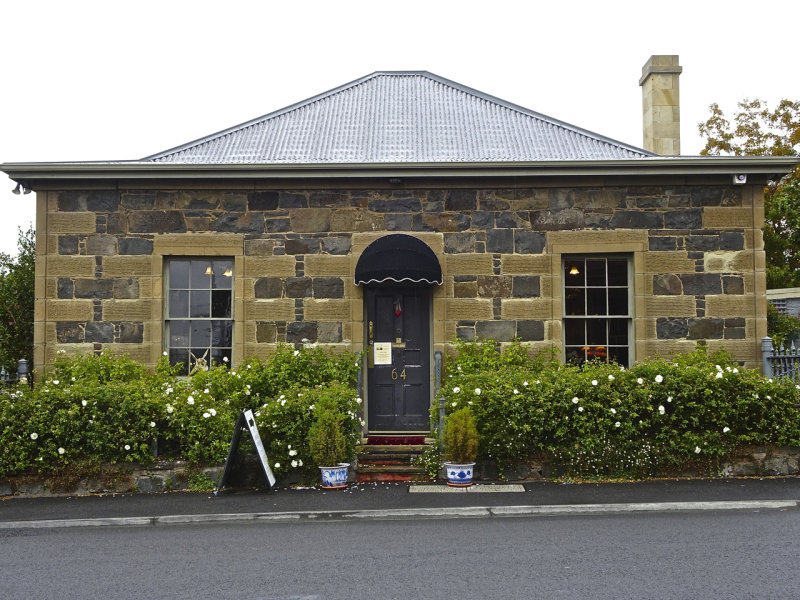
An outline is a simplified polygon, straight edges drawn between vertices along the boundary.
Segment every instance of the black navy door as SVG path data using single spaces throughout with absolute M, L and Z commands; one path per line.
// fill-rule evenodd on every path
M 370 287 L 365 290 L 367 307 L 368 427 L 370 432 L 419 432 L 429 430 L 430 387 L 431 383 L 430 362 L 430 307 L 431 291 L 429 287 Z

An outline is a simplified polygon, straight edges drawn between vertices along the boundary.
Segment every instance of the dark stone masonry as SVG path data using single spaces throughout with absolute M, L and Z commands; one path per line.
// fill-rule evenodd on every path
M 586 235 L 604 231 L 618 240 L 643 240 L 648 267 L 643 274 L 652 297 L 687 303 L 665 305 L 679 312 L 636 314 L 650 320 L 655 341 L 745 340 L 753 326 L 752 316 L 739 305 L 721 304 L 719 298 L 752 295 L 752 273 L 743 269 L 739 254 L 752 250 L 743 218 L 746 194 L 743 188 L 717 185 L 632 185 L 585 187 L 550 186 L 482 189 L 354 189 L 178 190 L 59 191 L 50 213 L 53 218 L 90 219 L 91 226 L 52 226 L 50 255 L 66 261 L 49 270 L 53 299 L 98 303 L 67 312 L 56 320 L 53 343 L 62 344 L 146 344 L 160 324 L 134 308 L 133 301 L 162 301 L 161 281 L 146 260 L 159 254 L 159 240 L 176 234 L 237 235 L 242 242 L 238 252 L 245 260 L 282 260 L 236 272 L 243 279 L 244 297 L 262 307 L 245 330 L 247 348 L 284 342 L 353 343 L 362 333 L 354 327 L 357 312 L 344 302 L 353 299 L 351 255 L 357 235 L 399 232 L 440 235 L 440 259 L 447 277 L 445 300 L 462 304 L 448 305 L 444 333 L 450 338 L 561 343 L 560 316 L 544 306 L 561 298 L 549 256 L 557 239 L 563 255 Z M 721 207 L 740 210 L 738 220 L 719 217 Z M 193 255 L 191 244 L 183 253 L 178 241 L 169 255 Z M 94 257 L 94 265 L 82 261 L 81 257 Z

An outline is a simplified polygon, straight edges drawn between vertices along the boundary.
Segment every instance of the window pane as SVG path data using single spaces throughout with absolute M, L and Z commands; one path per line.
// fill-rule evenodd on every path
M 191 347 L 198 347 L 209 348 L 211 341 L 211 321 L 191 321 Z
M 607 341 L 606 319 L 588 319 L 586 327 L 587 335 L 587 344 L 591 346 L 602 345 L 606 345 Z
M 212 326 L 211 345 L 215 347 L 230 347 L 232 338 L 232 321 L 221 320 L 219 321 L 212 321 Z
M 570 315 L 582 315 L 586 314 L 585 309 L 585 290 L 581 288 L 567 288 L 565 291 L 565 314 Z
M 587 359 L 601 360 L 605 361 L 607 359 L 608 351 L 607 347 L 604 345 L 591 345 L 586 347 L 586 355 Z
M 171 348 L 182 347 L 188 347 L 189 343 L 190 321 L 178 320 L 180 321 L 172 321 L 168 324 L 169 334 L 169 343 Z
M 588 259 L 586 262 L 586 286 L 606 286 L 606 261 L 603 259 Z
M 211 309 L 211 317 L 216 318 L 231 318 L 231 304 L 232 292 L 229 290 L 213 290 L 211 293 L 211 300 L 212 304 Z
M 214 260 L 212 263 L 212 268 L 214 273 L 213 282 L 213 289 L 232 289 L 233 273 L 233 263 L 229 260 Z
M 608 314 L 606 305 L 607 291 L 605 288 L 590 288 L 586 290 L 587 296 L 587 310 L 586 314 L 591 315 L 604 315 Z
M 609 300 L 609 307 L 608 314 L 617 315 L 628 315 L 628 292 L 627 288 L 609 288 L 608 292 Z
M 207 260 L 192 260 L 191 263 L 190 284 L 192 289 L 210 289 L 211 285 L 211 280 L 212 266 L 211 261 L 206 259 Z
M 207 318 L 210 317 L 210 291 L 191 291 L 191 297 L 190 316 L 195 318 L 199 317 L 203 317 Z
M 190 369 L 195 367 L 198 363 L 202 363 L 204 370 L 209 364 L 209 348 L 194 348 L 189 352 L 191 352 L 190 361 Z
M 609 319 L 609 344 L 614 345 L 628 345 L 628 319 Z
M 570 363 L 581 363 L 586 360 L 585 351 L 584 347 L 567 347 L 565 350 L 566 357 L 566 361 Z
M 170 289 L 176 289 L 181 288 L 185 289 L 189 287 L 189 265 L 188 261 L 172 260 L 169 264 L 169 281 Z
M 628 286 L 627 273 L 627 260 L 623 259 L 608 259 L 608 285 L 613 286 Z
M 214 364 L 220 364 L 224 363 L 226 358 L 228 363 L 230 364 L 231 358 L 231 348 L 216 348 L 212 350 L 211 356 Z
M 583 286 L 585 279 L 585 265 L 583 260 L 565 260 L 564 265 L 564 281 L 566 286 Z
M 170 291 L 169 296 L 169 318 L 185 318 L 189 316 L 189 291 Z
M 627 347 L 610 347 L 609 350 L 609 360 L 612 360 L 624 366 L 629 366 L 629 351 Z
M 566 319 L 564 322 L 565 345 L 573 345 L 582 346 L 585 342 L 585 319 Z
M 189 351 L 186 349 L 170 349 L 169 354 L 169 360 L 171 365 L 183 364 L 183 369 L 178 375 L 188 375 L 189 371 Z

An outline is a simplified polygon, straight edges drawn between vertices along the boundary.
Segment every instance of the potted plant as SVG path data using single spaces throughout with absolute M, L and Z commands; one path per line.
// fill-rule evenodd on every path
M 316 421 L 311 425 L 308 435 L 309 448 L 312 458 L 321 470 L 322 487 L 330 489 L 337 489 L 346 487 L 348 478 L 349 454 L 346 436 L 343 430 L 343 418 L 331 410 L 326 409 L 321 411 Z
M 446 473 L 447 471 L 447 485 L 455 487 L 467 487 L 471 485 L 475 461 L 478 452 L 479 438 L 475 420 L 469 408 L 465 407 L 454 412 L 446 419 L 442 436 Z

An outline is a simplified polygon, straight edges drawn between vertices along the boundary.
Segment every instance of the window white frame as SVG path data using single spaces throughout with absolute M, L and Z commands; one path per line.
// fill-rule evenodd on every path
M 632 263 L 631 256 L 622 254 L 582 254 L 578 255 L 562 255 L 562 308 L 563 354 L 565 362 L 580 363 L 593 359 L 618 362 L 627 368 L 633 361 L 633 304 Z
M 172 365 L 183 364 L 182 375 L 188 375 L 194 367 L 204 368 L 232 360 L 234 321 L 234 259 L 230 257 L 173 257 L 165 258 L 164 275 L 164 348 Z

